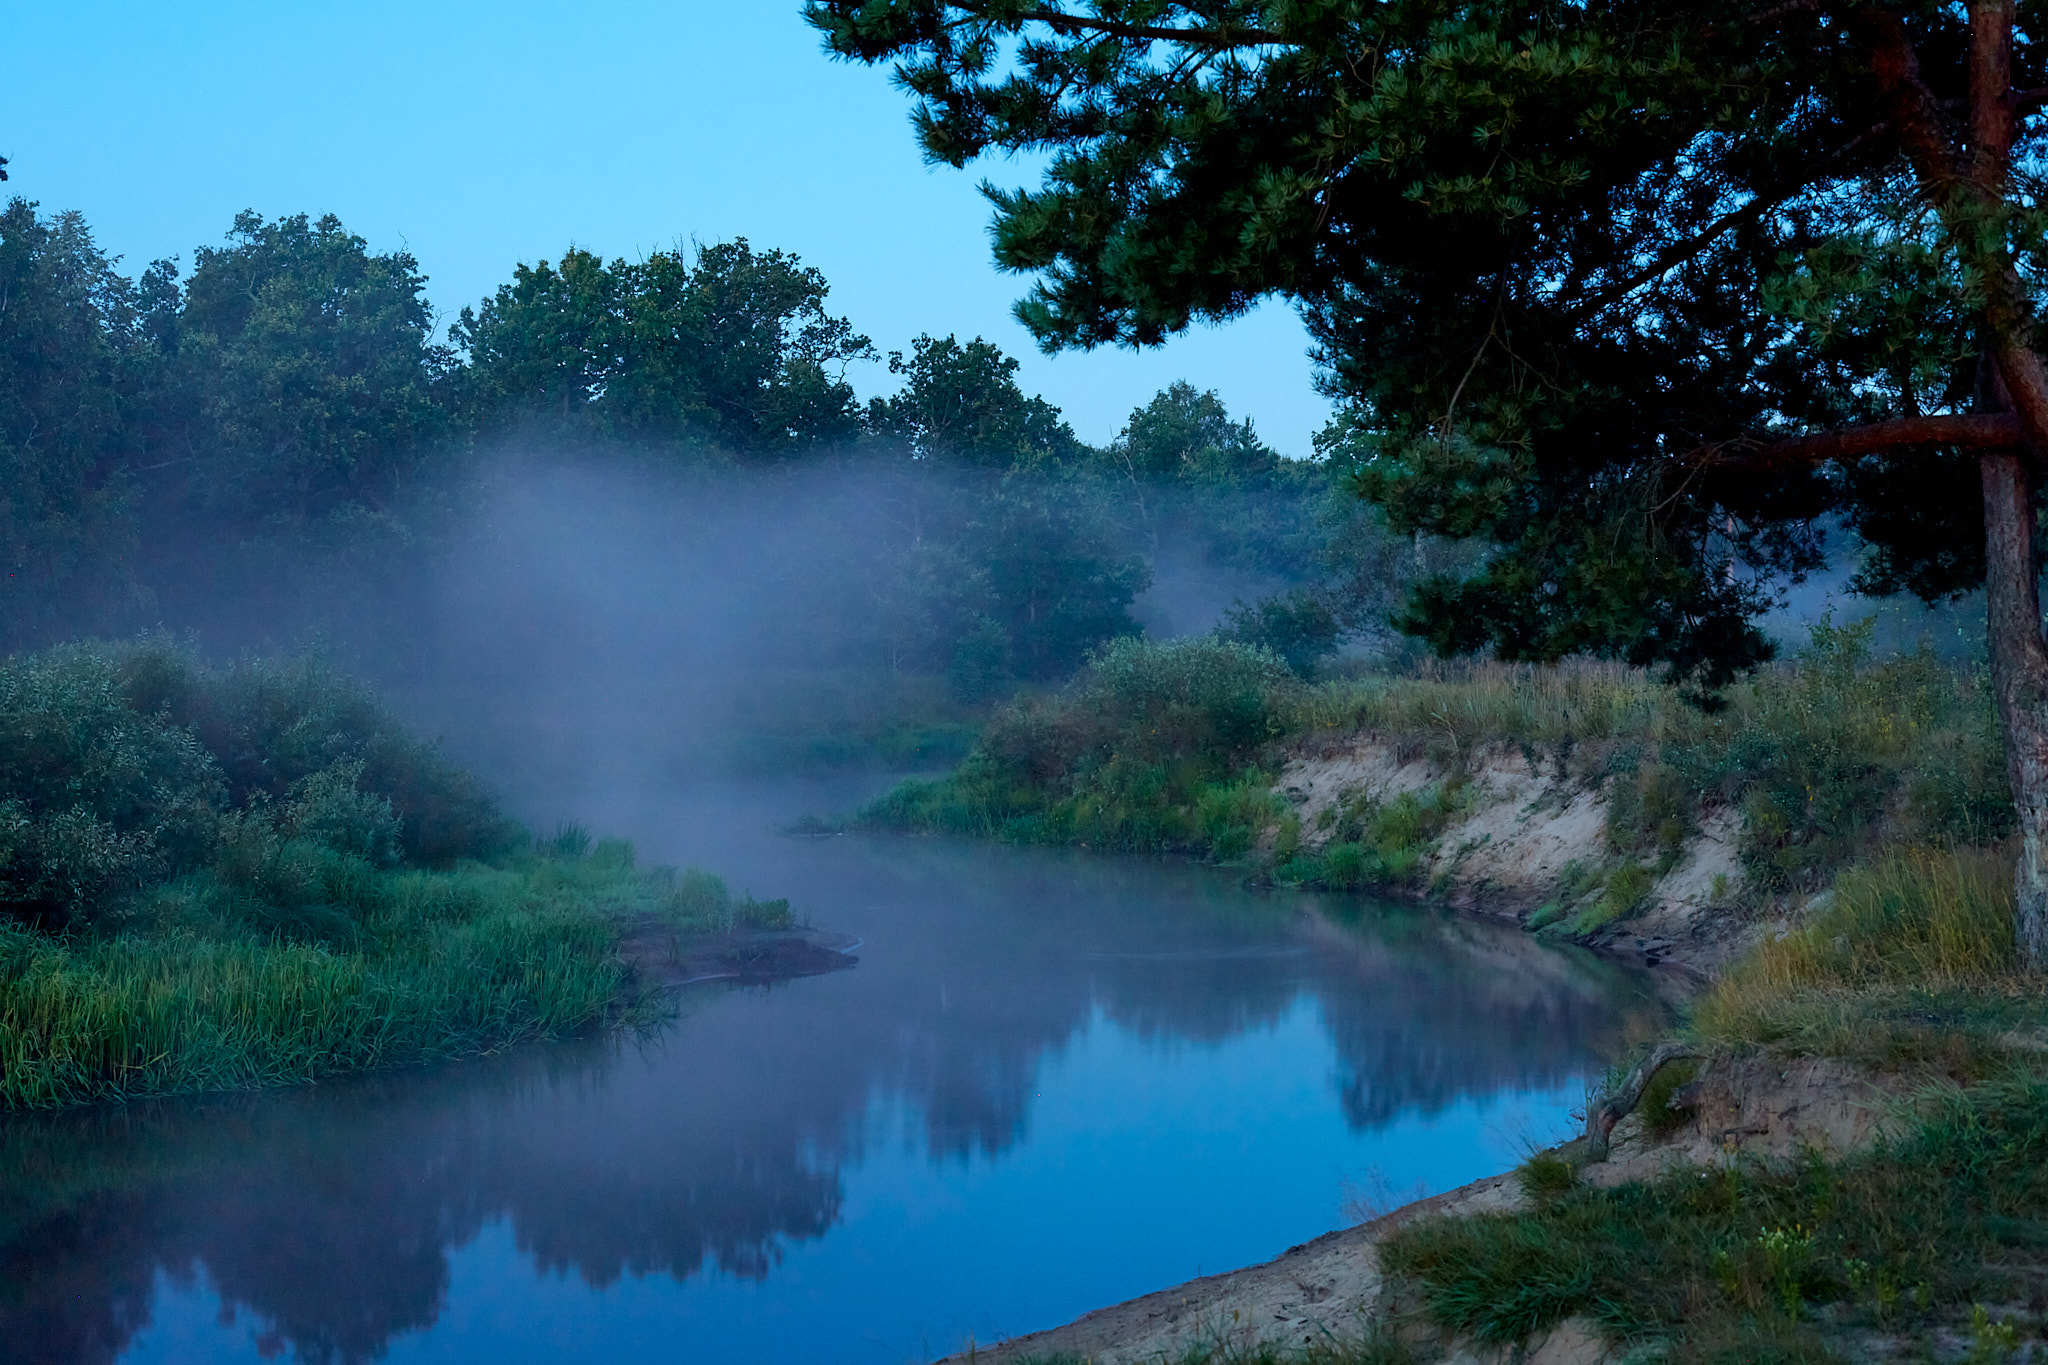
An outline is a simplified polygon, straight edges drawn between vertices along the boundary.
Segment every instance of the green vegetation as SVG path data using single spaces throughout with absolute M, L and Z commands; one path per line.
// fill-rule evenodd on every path
M 0 295 L 10 299 L 0 372 L 0 652 L 170 624 L 243 642 L 253 617 L 274 641 L 318 636 L 384 659 L 393 646 L 374 626 L 405 610 L 513 474 L 573 462 L 597 487 L 619 478 L 674 499 L 676 544 L 748 560 L 750 592 L 776 604 L 746 620 L 742 669 L 755 676 L 729 725 L 739 765 L 945 762 L 994 700 L 1069 677 L 1093 647 L 1139 630 L 1140 598 L 1161 563 L 1198 580 L 1191 605 L 1169 592 L 1155 611 L 1209 620 L 1228 605 L 1229 584 L 1281 586 L 1270 600 L 1238 604 L 1232 629 L 1308 670 L 1348 635 L 1376 628 L 1415 559 L 1351 493 L 1347 465 L 1283 459 L 1210 393 L 1177 383 L 1142 404 L 1108 447 L 1088 446 L 1051 405 L 1020 388 L 1017 361 L 986 340 L 923 336 L 887 360 L 896 391 L 857 403 L 845 367 L 877 357 L 812 267 L 742 240 L 610 261 L 582 249 L 527 266 L 434 341 L 425 278 L 405 251 L 379 252 L 332 217 L 238 215 L 223 242 L 198 249 L 184 278 L 171 262 L 125 277 L 76 213 L 45 215 L 18 198 L 0 212 Z M 739 527 L 818 503 L 846 509 L 829 533 L 784 542 Z
M 974 0 L 808 0 L 803 11 L 835 57 L 895 67 L 927 157 L 953 166 L 1022 150 L 1045 158 L 1038 184 L 991 193 L 996 262 L 1036 277 L 1017 314 L 1047 349 L 1151 344 L 1272 295 L 1299 308 L 1316 339 L 1323 388 L 1342 403 L 1318 449 L 1356 467 L 1356 485 L 1394 532 L 1483 543 L 1488 553 L 1414 580 L 1397 624 L 1439 653 L 1539 662 L 1593 656 L 1659 667 L 1707 701 L 1776 654 L 1761 622 L 1783 582 L 1824 565 L 1835 526 L 1850 526 L 1866 547 L 1853 587 L 1940 600 L 1984 586 L 2001 728 L 2015 762 L 2022 953 L 2048 967 L 2048 650 L 2039 598 L 2040 449 L 2048 448 L 2048 381 L 2039 320 L 2048 218 L 2031 176 L 2048 143 L 2028 93 L 2048 78 L 2037 21 L 2016 4 L 1767 6 L 1739 13 L 1699 0 L 1628 0 L 1602 5 L 1363 5 L 1337 0 L 1270 5 L 1032 6 Z M 1820 784 L 1813 803 L 1860 799 Z
M 1571 1316 L 1586 1315 L 1618 1341 L 1670 1343 L 1662 1359 L 1678 1362 L 1831 1362 L 1865 1358 L 1851 1344 L 1863 1332 L 1921 1337 L 1938 1326 L 1968 1330 L 1980 1307 L 2020 1301 L 2047 1264 L 2048 1228 L 2039 1218 L 2048 1193 L 2048 1082 L 2006 1080 L 1940 1099 L 1910 1129 L 1864 1155 L 1831 1162 L 1814 1158 L 1781 1170 L 1748 1165 L 1676 1170 L 1650 1181 L 1603 1189 L 1579 1185 L 1554 1190 L 1527 1212 L 1414 1221 L 1391 1234 L 1382 1247 L 1382 1264 L 1420 1287 L 1424 1311 L 1439 1326 L 1492 1343 L 1518 1342 Z
M 1221 637 L 1160 643 L 1116 641 L 1064 692 L 1020 701 L 994 716 L 973 753 L 947 778 L 905 783 L 864 812 L 872 824 L 1116 849 L 1185 852 L 1222 861 L 1259 860 L 1279 883 L 1337 888 L 1413 887 L 1426 856 L 1463 810 L 1465 775 L 1490 752 L 1516 751 L 1608 793 L 1607 862 L 1570 874 L 1536 922 L 1587 935 L 1636 912 L 1710 808 L 1740 812 L 1738 847 L 1750 895 L 1821 890 L 1838 872 L 1886 845 L 1994 845 L 2014 827 L 1998 729 L 1986 677 L 1921 650 L 1874 657 L 1868 623 L 1818 626 L 1801 657 L 1729 689 L 1723 706 L 1704 712 L 1641 674 L 1605 665 L 1532 670 L 1489 665 L 1433 668 L 1433 677 L 1368 676 L 1306 685 L 1274 654 Z M 1431 760 L 1445 776 L 1431 786 L 1380 800 L 1353 798 L 1324 808 L 1308 828 L 1271 788 L 1281 760 L 1328 735 L 1365 735 Z
M 1804 1053 L 1843 1056 L 1886 1067 L 1931 1062 L 1966 1078 L 2048 1019 L 2038 979 L 2020 970 L 2011 937 L 2013 886 L 2001 849 L 1933 850 L 1893 849 L 1839 877 L 1825 905 L 1789 934 L 1763 943 L 1726 973 L 1695 1006 L 1694 1023 L 1703 1040 L 1725 1046 L 1765 1046 Z
M 1335 890 L 1355 890 L 1375 886 L 1400 886 L 1413 884 L 1426 855 L 1460 809 L 1460 785 L 1456 781 L 1416 792 L 1405 792 L 1384 801 L 1348 798 L 1324 810 L 1321 822 L 1328 841 L 1316 852 L 1299 851 L 1275 862 L 1274 879 L 1288 885 L 1316 885 Z
M 1253 754 L 1281 732 L 1281 705 L 1298 685 L 1284 663 L 1268 652 L 1230 642 L 1199 637 L 1161 644 L 1118 639 L 1099 651 L 1078 683 L 1054 698 L 1025 700 L 1000 712 L 986 728 L 976 749 L 955 773 L 935 781 L 907 781 L 869 808 L 864 817 L 872 822 L 1034 842 L 1070 842 L 1116 850 L 1199 849 L 1215 857 L 1241 857 L 1259 831 L 1279 818 L 1281 805 L 1246 768 Z
M 715 877 L 636 869 L 631 847 L 569 826 L 535 842 L 505 819 L 471 779 L 398 728 L 362 690 L 311 661 L 249 661 L 216 670 L 166 642 L 124 646 L 71 645 L 1 663 L 0 670 L 0 1009 L 0 1108 L 57 1106 L 142 1095 L 297 1083 L 364 1069 L 465 1056 L 533 1038 L 559 1037 L 649 1009 L 618 946 L 623 924 L 651 918 L 677 935 L 788 923 L 788 904 L 735 899 Z
M 1889 1136 L 1861 1154 L 1774 1164 L 1739 1157 L 1604 1189 L 1582 1182 L 1571 1147 L 1533 1156 L 1520 1173 L 1532 1203 L 1524 1212 L 1416 1220 L 1389 1235 L 1381 1262 L 1413 1288 L 1434 1326 L 1489 1342 L 1517 1342 L 1574 1314 L 1591 1318 L 1607 1334 L 1672 1362 L 1848 1362 L 1895 1351 L 1896 1342 L 1961 1342 L 1940 1359 L 2002 1360 L 2040 1329 L 2031 1288 L 2048 1268 L 2048 1080 L 2039 1049 L 2048 1017 L 2040 976 L 2023 968 L 2013 939 L 2010 861 L 2002 849 L 1891 847 L 1840 874 L 1821 906 L 1791 933 L 1763 941 L 1695 1002 L 1688 1032 L 1705 1060 L 1669 1062 L 1649 1079 L 1637 1111 L 1651 1136 L 1671 1135 L 1692 1117 L 1681 1091 L 1709 1068 L 1761 1053 L 1772 1060 L 1822 1055 L 1902 1078 L 1907 1094 Z

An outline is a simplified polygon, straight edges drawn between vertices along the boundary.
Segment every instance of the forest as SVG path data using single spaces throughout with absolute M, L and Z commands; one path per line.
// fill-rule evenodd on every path
M 202 633 L 231 647 L 357 637 L 401 602 L 495 477 L 569 459 L 660 480 L 684 505 L 740 484 L 795 506 L 827 471 L 858 471 L 863 501 L 839 562 L 786 566 L 799 582 L 755 626 L 770 652 L 806 667 L 920 676 L 964 704 L 1069 675 L 1098 643 L 1139 631 L 1148 587 L 1165 602 L 1185 580 L 1196 599 L 1178 630 L 1210 628 L 1276 649 L 1304 671 L 1352 637 L 1383 635 L 1391 569 L 1414 559 L 1415 546 L 1380 533 L 1350 489 L 1344 460 L 1283 459 L 1214 394 L 1179 383 L 1140 403 L 1109 446 L 1084 444 L 1053 406 L 1019 388 L 1015 361 L 984 340 L 926 336 L 887 356 L 830 305 L 827 281 L 792 255 L 739 240 L 607 261 L 583 249 L 513 270 L 510 280 L 439 327 L 417 262 L 402 250 L 378 252 L 332 217 L 238 215 L 222 242 L 129 274 L 97 248 L 83 218 L 14 200 L 0 219 L 0 291 L 9 325 L 0 336 L 0 650 L 160 627 Z M 849 374 L 860 364 L 885 371 L 891 392 L 861 402 Z M 756 579 L 779 572 L 764 556 L 747 567 Z M 857 609 L 859 629 L 825 625 Z

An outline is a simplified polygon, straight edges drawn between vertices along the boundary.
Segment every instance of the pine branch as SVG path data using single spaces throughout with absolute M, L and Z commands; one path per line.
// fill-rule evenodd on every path
M 1842 428 L 1816 435 L 1764 443 L 1732 454 L 1726 447 L 1707 454 L 1704 463 L 1711 465 L 1812 464 L 1935 447 L 1957 447 L 1978 451 L 2018 450 L 2025 447 L 2025 432 L 2018 418 L 2009 412 L 1961 415 L 1909 417 Z
M 1007 21 L 1015 24 L 1040 23 L 1057 31 L 1072 33 L 1091 33 L 1131 40 L 1158 41 L 1226 49 L 1260 46 L 1299 46 L 1298 42 L 1273 31 L 1247 27 L 1190 28 L 1136 24 L 1045 8 L 1028 10 L 1008 17 Z M 986 20 L 990 18 L 983 6 L 961 6 L 971 15 Z

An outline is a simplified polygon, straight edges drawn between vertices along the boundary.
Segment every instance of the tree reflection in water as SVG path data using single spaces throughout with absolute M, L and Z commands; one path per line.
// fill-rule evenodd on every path
M 1482 925 L 1408 912 L 1361 912 L 1245 892 L 1228 874 L 1168 864 L 917 842 L 844 840 L 784 855 L 785 870 L 818 920 L 868 936 L 858 968 L 733 998 L 697 996 L 677 1025 L 656 1035 L 543 1047 L 468 1065 L 284 1094 L 161 1104 L 0 1125 L 0 1357 L 50 1362 L 114 1360 L 149 1321 L 159 1276 L 184 1284 L 201 1273 L 267 1356 L 289 1350 L 305 1361 L 374 1360 L 397 1334 L 434 1325 L 450 1296 L 450 1255 L 500 1219 L 531 1266 L 603 1287 L 627 1277 L 771 1276 L 785 1247 L 827 1235 L 842 1216 L 843 1174 L 880 1140 L 874 1115 L 891 1106 L 916 1116 L 926 1162 L 1001 1156 L 1026 1141 L 1043 1064 L 1102 1017 L 1144 1041 L 1206 1045 L 1272 1026 L 1309 998 L 1339 1062 L 1331 1079 L 1350 1127 L 1366 1134 L 1405 1115 L 1436 1113 L 1463 1099 L 1557 1085 L 1591 1068 L 1663 1013 L 1631 973 Z

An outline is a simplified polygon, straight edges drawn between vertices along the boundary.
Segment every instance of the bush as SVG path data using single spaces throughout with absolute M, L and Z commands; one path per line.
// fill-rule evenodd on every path
M 0 662 L 0 865 L 0 911 L 52 928 L 114 922 L 142 888 L 221 859 L 226 880 L 249 893 L 300 906 L 316 899 L 314 866 L 326 852 L 380 868 L 404 861 L 435 864 L 508 852 L 520 835 L 472 779 L 403 731 L 362 688 L 312 661 L 245 661 L 225 670 L 210 669 L 188 650 L 156 638 L 132 645 L 73 644 Z
M 145 832 L 121 832 L 87 810 L 77 807 L 37 817 L 17 800 L 0 801 L 0 908 L 33 922 L 62 926 L 89 919 L 96 910 L 106 910 L 162 872 L 164 860 L 155 842 Z
M 1299 678 L 1309 678 L 1321 661 L 1335 653 L 1344 636 L 1344 627 L 1331 607 L 1315 593 L 1300 589 L 1264 598 L 1253 604 L 1235 603 L 1227 612 L 1223 623 L 1215 632 L 1218 638 L 1267 651 L 1281 659 Z
M 358 787 L 388 800 L 399 821 L 401 850 L 407 859 L 432 864 L 509 852 L 523 837 L 471 775 L 446 761 L 432 746 L 408 734 L 366 688 L 315 657 L 243 659 L 224 669 L 210 669 L 193 654 L 158 639 L 114 651 L 132 708 L 191 732 L 216 761 L 235 805 L 261 795 L 282 801 L 294 784 L 342 763 L 359 763 Z
M 1268 650 L 1224 640 L 1196 638 L 1154 643 L 1131 638 L 1116 639 L 1096 652 L 1069 705 L 1087 714 L 1097 727 L 1096 742 L 1148 757 L 1199 757 L 1227 770 L 1280 733 L 1281 704 L 1293 693 L 1294 683 L 1284 662 Z
M 2014 817 L 2004 778 L 2003 746 L 1987 682 L 1976 673 L 1952 669 L 1924 650 L 1873 662 L 1870 647 L 1872 624 L 1816 626 L 1798 664 L 1765 674 L 1736 698 L 1731 713 L 1692 743 L 1672 747 L 1669 758 L 1689 790 L 1740 804 L 1745 818 L 1740 851 L 1750 876 L 1766 888 L 1817 887 L 1888 832 L 1909 838 L 1995 840 L 2010 831 Z
M 1053 699 L 1027 699 L 1000 712 L 983 732 L 980 752 L 1001 769 L 1035 785 L 1048 786 L 1114 765 L 1192 764 L 1205 780 L 1230 775 L 1255 749 L 1280 733 L 1280 713 L 1294 686 L 1283 662 L 1268 652 L 1210 637 L 1157 643 L 1124 637 L 1096 651 L 1083 678 Z
M 0 807 L 0 906 L 33 922 L 59 926 L 86 921 L 143 883 L 202 858 L 210 848 L 224 792 L 217 763 L 192 733 L 131 708 L 122 690 L 116 653 L 102 646 L 72 645 L 0 662 L 0 790 L 8 794 Z
M 952 775 L 934 782 L 905 782 L 861 812 L 865 822 L 1037 842 L 1078 842 L 1111 850 L 1193 850 L 1224 861 L 1244 857 L 1283 814 L 1283 805 L 1246 766 L 1253 752 L 1276 734 L 1296 686 L 1282 663 L 1268 652 L 1211 638 L 1152 643 L 1125 637 L 1097 650 L 1084 677 L 1054 697 L 1024 699 L 1003 709 L 986 726 L 977 747 Z
M 400 859 L 402 826 L 387 795 L 362 790 L 364 763 L 359 759 L 339 762 L 292 783 L 281 823 L 290 834 L 336 852 L 358 857 L 375 866 L 394 866 Z

